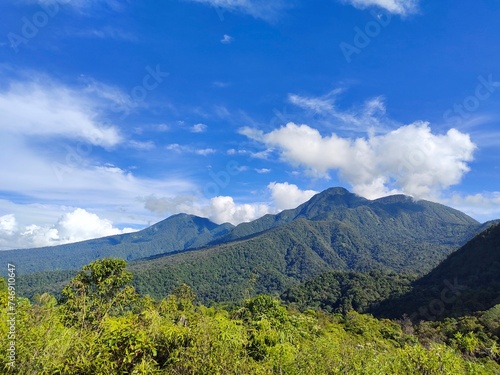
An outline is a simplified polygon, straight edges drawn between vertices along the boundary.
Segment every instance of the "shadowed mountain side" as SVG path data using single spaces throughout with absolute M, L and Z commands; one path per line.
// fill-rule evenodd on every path
M 234 225 L 226 224 L 218 225 L 205 218 L 184 214 L 179 214 L 170 217 L 141 231 L 132 233 L 112 236 L 63 245 L 41 248 L 0 251 L 0 262 L 5 264 L 9 262 L 15 264 L 19 274 L 45 271 L 78 269 L 96 259 L 106 257 L 116 257 L 131 261 L 162 253 L 189 249 L 202 246 L 227 233 Z
M 448 316 L 457 316 L 470 314 L 476 311 L 486 310 L 500 303 L 500 224 L 496 224 L 482 232 L 457 251 L 452 254 L 429 273 L 415 282 L 412 291 L 398 298 L 385 301 L 372 312 L 379 316 L 390 317 L 399 317 L 406 314 L 415 320 L 424 319 L 429 320 L 442 318 Z

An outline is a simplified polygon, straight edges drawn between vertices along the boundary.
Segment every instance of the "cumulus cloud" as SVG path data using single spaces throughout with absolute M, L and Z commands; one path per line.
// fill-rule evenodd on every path
M 106 236 L 132 232 L 136 230 L 129 228 L 120 229 L 116 228 L 110 220 L 100 218 L 98 215 L 89 212 L 84 209 L 78 208 L 61 216 L 54 225 L 46 226 L 41 226 L 33 224 L 22 227 L 17 225 L 15 216 L 11 214 L 0 217 L 0 248 L 6 248 L 37 247 L 58 245 L 82 241 Z
M 254 17 L 268 21 L 273 21 L 279 16 L 284 9 L 290 6 L 283 0 L 275 0 L 271 1 L 265 0 L 188 0 L 188 1 L 205 4 L 220 10 L 219 14 L 222 19 L 223 15 L 223 11 L 225 10 L 233 12 L 248 14 Z
M 12 214 L 1 216 L 0 217 L 0 233 L 8 236 L 12 235 L 15 231 L 17 227 L 16 217 Z
M 297 207 L 311 198 L 319 192 L 312 190 L 303 190 L 299 189 L 297 185 L 293 184 L 289 184 L 288 182 L 282 183 L 273 182 L 268 185 L 268 189 L 272 192 L 271 193 L 275 208 L 278 212 L 283 210 Z
M 227 222 L 237 224 L 254 220 L 272 211 L 269 205 L 265 203 L 236 203 L 232 197 L 228 196 L 218 196 L 203 202 L 193 196 L 181 196 L 172 198 L 151 196 L 143 198 L 145 208 L 159 215 L 169 215 L 175 213 L 181 212 L 209 218 L 211 220 L 219 224 Z
M 467 162 L 473 160 L 473 153 L 476 147 L 468 135 L 462 133 L 455 129 L 451 129 L 445 134 L 437 135 L 432 133 L 428 123 L 417 122 L 381 135 L 373 135 L 353 139 L 341 137 L 334 133 L 324 137 L 318 130 L 306 125 L 298 125 L 291 123 L 268 133 L 250 128 L 244 128 L 239 131 L 248 137 L 261 142 L 269 148 L 277 148 L 283 160 L 291 164 L 304 166 L 313 176 L 328 178 L 330 171 L 337 171 L 342 179 L 351 184 L 355 193 L 371 198 L 379 197 L 390 193 L 399 192 L 422 198 L 431 198 L 439 195 L 440 191 L 460 182 L 461 178 L 469 169 Z
M 357 8 L 363 9 L 372 6 L 378 7 L 384 9 L 389 12 L 395 14 L 401 15 L 405 15 L 416 12 L 418 10 L 418 6 L 419 0 L 343 0 L 344 2 L 352 5 Z
M 265 204 L 236 204 L 231 196 L 219 196 L 211 199 L 209 208 L 210 212 L 209 218 L 217 223 L 221 223 L 228 222 L 234 224 L 251 221 L 256 219 L 268 213 L 269 213 L 269 206 Z

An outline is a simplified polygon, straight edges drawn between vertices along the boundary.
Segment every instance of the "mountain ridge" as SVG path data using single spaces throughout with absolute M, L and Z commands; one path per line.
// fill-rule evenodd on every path
M 50 252 L 44 257 L 39 249 L 24 252 L 25 259 L 16 259 L 25 270 L 31 265 L 31 272 L 58 269 L 65 270 L 70 269 L 68 262 L 76 269 L 100 256 L 115 256 L 131 261 L 130 268 L 135 273 L 137 290 L 157 296 L 166 295 L 176 284 L 187 283 L 195 287 L 196 293 L 207 301 L 236 300 L 242 296 L 245 289 L 261 292 L 281 293 L 287 288 L 329 270 L 365 272 L 375 270 L 422 273 L 428 271 L 473 236 L 482 225 L 460 211 L 428 201 L 418 201 L 406 196 L 391 196 L 371 201 L 341 188 L 330 188 L 314 196 L 308 201 L 293 209 L 285 210 L 275 215 L 267 215 L 254 221 L 234 226 L 227 224 L 218 225 L 207 219 L 185 214 L 174 215 L 142 231 L 119 237 L 122 242 L 109 247 L 97 248 L 103 244 L 109 244 L 110 238 L 86 241 L 95 247 L 85 252 L 86 257 L 75 259 L 75 252 L 63 249 L 78 249 L 78 243 L 57 248 L 57 259 L 50 258 Z M 0 260 L 13 261 L 0 252 Z M 252 287 L 245 285 L 256 276 Z M 133 253 L 124 253 L 124 247 Z

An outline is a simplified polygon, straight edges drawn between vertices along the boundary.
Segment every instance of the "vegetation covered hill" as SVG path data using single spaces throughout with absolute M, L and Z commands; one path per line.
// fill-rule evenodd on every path
M 158 297 L 166 295 L 176 283 L 185 282 L 192 286 L 202 301 L 235 301 L 253 293 L 280 293 L 301 282 L 327 271 L 335 270 L 367 272 L 373 270 L 380 270 L 421 274 L 428 271 L 475 234 L 480 224 L 466 215 L 448 207 L 425 201 L 416 201 L 404 196 L 393 196 L 371 201 L 357 196 L 339 188 L 333 188 L 319 194 L 295 210 L 287 210 L 275 216 L 269 215 L 250 223 L 238 225 L 228 235 L 232 241 L 190 252 L 172 255 L 159 256 L 155 259 L 131 264 L 131 271 L 136 275 L 135 284 L 139 291 Z M 219 240 L 227 241 L 228 236 Z
M 9 262 L 17 265 L 20 274 L 24 274 L 43 271 L 64 270 L 75 270 L 96 259 L 106 257 L 117 257 L 127 260 L 134 260 L 159 254 L 189 249 L 203 246 L 217 238 L 225 235 L 233 226 L 229 224 L 218 225 L 207 219 L 191 215 L 179 214 L 170 217 L 139 232 L 112 236 L 64 245 L 32 249 L 25 249 L 6 251 L 0 251 L 0 262 L 5 264 Z
M 438 319 L 448 316 L 459 316 L 482 310 L 486 310 L 500 303 L 500 224 L 496 224 L 482 232 L 457 251 L 452 254 L 429 273 L 415 282 L 412 291 L 398 298 L 387 300 L 373 311 L 378 315 L 396 317 L 406 314 L 416 320 L 421 319 Z
M 342 188 L 332 188 L 314 196 L 311 200 L 292 210 L 286 210 L 277 215 L 268 215 L 252 222 L 239 225 L 231 229 L 205 221 L 202 225 L 191 225 L 193 230 L 186 230 L 190 236 L 200 232 L 204 235 L 187 242 L 184 227 L 179 224 L 173 231 L 167 219 L 163 227 L 155 226 L 122 241 L 129 250 L 132 242 L 142 254 L 153 244 L 159 244 L 158 238 L 171 239 L 172 233 L 179 234 L 185 249 L 181 252 L 169 252 L 131 263 L 130 268 L 136 277 L 134 282 L 139 292 L 160 298 L 168 294 L 174 286 L 184 282 L 190 284 L 203 302 L 218 301 L 236 301 L 256 293 L 272 293 L 279 294 L 303 281 L 331 270 L 364 272 L 375 270 L 414 273 L 425 273 L 474 235 L 480 224 L 463 213 L 442 205 L 425 201 L 417 201 L 402 195 L 388 197 L 371 201 L 355 195 Z M 56 288 L 47 285 L 52 277 L 60 285 L 63 273 L 43 273 L 26 277 L 23 292 L 29 295 L 47 288 L 53 292 Z M 195 247 L 207 242 L 210 237 L 218 237 L 213 241 L 221 243 L 186 251 L 188 247 Z M 180 214 L 174 222 L 181 223 L 180 217 L 192 224 L 194 218 Z M 137 259 L 138 255 L 135 251 L 126 258 Z M 64 260 L 58 259 L 55 264 L 60 265 Z
M 285 291 L 280 297 L 286 303 L 297 308 L 302 311 L 309 309 L 338 313 L 345 313 L 352 310 L 359 312 L 365 312 L 377 305 L 382 301 L 402 295 L 410 290 L 412 281 L 416 279 L 416 275 L 400 274 L 392 272 L 372 271 L 367 273 L 338 271 L 329 271 Z
M 492 334 L 500 323 L 500 311 L 493 309 L 479 317 L 467 317 L 459 321 L 450 320 L 439 324 L 424 322 L 415 326 L 406 321 L 377 320 L 371 316 L 353 311 L 333 315 L 321 312 L 288 310 L 272 297 L 263 295 L 248 299 L 233 308 L 206 307 L 197 303 L 196 298 L 189 286 L 179 284 L 167 298 L 159 300 L 139 296 L 130 285 L 131 275 L 125 269 L 125 261 L 116 259 L 103 259 L 84 267 L 65 287 L 59 302 L 49 294 L 39 295 L 33 304 L 24 298 L 11 298 L 4 279 L 0 280 L 0 345 L 5 349 L 0 352 L 0 372 L 6 374 L 149 374 L 226 374 L 351 375 L 397 374 L 404 375 L 472 374 L 487 375 L 500 373 L 498 338 Z M 11 328 L 8 313 L 10 306 L 16 310 L 15 330 Z

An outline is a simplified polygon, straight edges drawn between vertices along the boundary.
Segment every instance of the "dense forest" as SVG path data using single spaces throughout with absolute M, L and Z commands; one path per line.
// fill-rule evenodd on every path
M 35 296 L 32 301 L 15 296 L 15 288 L 2 279 L 0 291 L 1 315 L 0 326 L 2 345 L 0 364 L 3 373 L 28 375 L 37 374 L 323 374 L 500 374 L 500 306 L 472 315 L 435 322 L 420 321 L 417 325 L 407 318 L 397 320 L 377 319 L 368 314 L 361 314 L 344 306 L 342 313 L 328 312 L 318 308 L 285 304 L 267 294 L 245 299 L 241 304 L 205 306 L 199 303 L 191 288 L 184 284 L 178 285 L 167 298 L 155 300 L 148 296 L 139 295 L 131 285 L 132 275 L 127 269 L 125 260 L 106 258 L 84 266 L 63 289 L 59 299 L 47 293 Z M 364 280 L 353 274 L 344 277 L 339 285 L 362 284 Z M 374 288 L 389 291 L 382 282 Z M 385 281 L 397 276 L 385 274 Z

